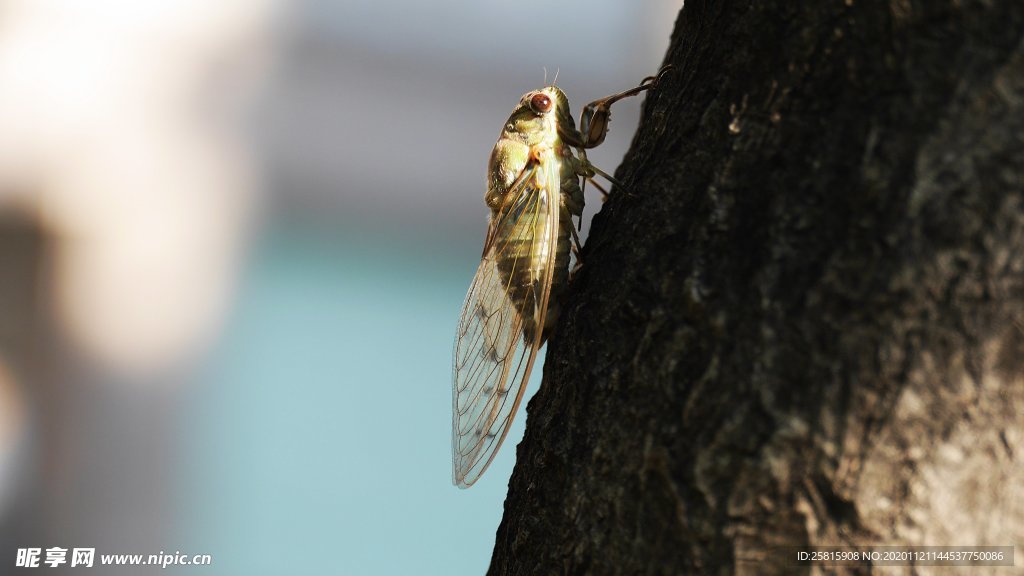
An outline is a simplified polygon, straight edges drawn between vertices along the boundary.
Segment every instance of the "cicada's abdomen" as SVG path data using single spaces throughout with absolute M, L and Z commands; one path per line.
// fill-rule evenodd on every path
M 574 198 L 575 194 L 582 196 L 579 186 L 579 179 L 573 172 L 566 173 L 566 166 L 563 162 L 563 176 L 559 195 L 563 208 L 559 212 L 560 216 L 555 246 L 556 251 L 551 291 L 544 329 L 546 339 L 553 328 L 558 318 L 561 306 L 561 297 L 568 283 L 573 217 L 577 217 L 582 213 L 583 205 Z
M 552 239 L 547 234 L 550 209 L 542 203 L 522 207 L 522 215 L 514 225 L 499 229 L 495 242 L 501 247 L 497 261 L 498 270 L 507 288 L 506 292 L 517 310 L 521 311 L 524 338 L 530 342 L 536 337 L 538 311 L 537 307 L 544 294 L 546 278 L 545 273 L 552 250 L 554 253 L 554 268 L 550 286 L 549 309 L 555 306 L 555 299 L 567 283 L 570 246 L 570 235 L 568 214 L 559 209 L 558 234 Z M 544 194 L 544 202 L 551 201 L 558 202 L 557 197 L 552 197 L 547 190 Z

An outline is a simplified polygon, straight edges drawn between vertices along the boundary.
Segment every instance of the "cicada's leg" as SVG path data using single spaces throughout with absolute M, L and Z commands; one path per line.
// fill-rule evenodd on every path
M 580 266 L 582 246 L 577 231 L 577 227 L 573 225 L 573 217 L 578 218 L 580 228 L 582 224 L 582 214 L 584 207 L 583 191 L 576 177 L 566 178 L 562 183 L 560 199 L 561 205 L 561 221 L 566 223 L 571 236 L 570 248 L 576 259 L 576 268 Z M 570 162 L 576 159 L 572 158 Z
M 609 197 L 609 192 L 602 186 L 598 183 L 596 179 L 592 178 L 585 179 L 590 182 L 599 191 L 602 196 L 602 202 L 606 201 Z M 611 180 L 614 186 L 615 185 L 621 186 L 621 184 L 616 184 L 616 180 Z
M 570 227 L 572 238 L 571 249 L 576 258 L 575 264 L 569 273 L 569 280 L 571 281 L 583 266 L 583 261 L 581 255 L 582 247 L 577 232 L 574 228 Z
M 574 264 L 568 275 L 569 282 L 571 283 L 576 276 L 582 269 L 585 266 L 581 254 L 582 249 L 579 238 L 575 229 L 571 229 L 572 237 L 572 242 L 571 247 L 576 259 Z
M 606 201 L 609 196 L 609 192 L 597 183 L 594 177 L 599 175 L 618 188 L 625 189 L 625 186 L 611 175 L 589 162 L 586 156 L 585 149 L 579 149 L 579 156 L 575 158 L 574 169 L 579 176 L 583 178 L 583 187 L 589 181 L 602 193 L 602 201 Z
M 577 259 L 577 268 L 582 264 L 581 256 L 581 252 L 582 248 L 580 240 L 576 230 L 574 227 L 568 227 L 571 233 L 572 241 L 571 247 Z
M 602 170 L 591 164 L 590 167 L 596 175 L 600 175 L 615 186 L 623 186 L 623 184 L 615 179 L 614 177 L 606 173 Z M 596 183 L 592 177 L 589 178 L 596 186 L 600 187 Z M 606 191 L 605 193 L 606 197 L 607 195 Z
M 671 69 L 672 65 L 665 65 L 655 76 L 645 77 L 639 85 L 631 89 L 599 99 L 585 106 L 580 120 L 580 131 L 583 141 L 580 148 L 592 148 L 601 144 L 607 135 L 610 118 L 610 109 L 612 104 L 624 98 L 636 95 L 643 91 L 656 88 L 664 75 Z

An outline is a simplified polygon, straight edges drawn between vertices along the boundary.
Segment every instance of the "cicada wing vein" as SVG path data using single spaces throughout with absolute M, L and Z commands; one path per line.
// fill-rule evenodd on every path
M 541 345 L 553 278 L 559 219 L 559 184 L 557 162 L 550 150 L 528 165 L 509 191 L 504 205 L 489 229 L 484 254 L 463 305 L 453 356 L 453 482 L 463 489 L 473 484 L 489 466 L 506 435 L 520 403 Z M 513 298 L 514 283 L 524 273 L 526 265 L 541 265 L 531 276 L 530 297 Z M 529 247 L 525 259 L 521 254 L 524 245 Z

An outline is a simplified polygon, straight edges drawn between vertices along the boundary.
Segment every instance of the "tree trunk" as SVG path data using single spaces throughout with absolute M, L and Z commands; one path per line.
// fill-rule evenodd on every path
M 547 356 L 542 387 L 529 404 L 527 428 L 510 485 L 490 574 L 781 574 L 817 572 L 821 567 L 796 566 L 786 547 L 837 545 L 1024 545 L 1024 56 L 1024 2 L 1017 0 L 888 1 L 688 0 L 678 20 L 666 61 L 676 67 L 647 99 L 638 135 L 616 176 L 630 188 L 614 194 L 597 215 Z M 869 573 L 867 563 L 836 568 L 837 573 Z M 901 567 L 907 573 L 941 573 L 942 567 Z

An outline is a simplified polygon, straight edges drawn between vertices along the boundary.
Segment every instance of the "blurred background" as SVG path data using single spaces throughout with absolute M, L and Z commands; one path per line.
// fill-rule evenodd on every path
M 483 200 L 486 157 L 519 96 L 555 74 L 577 113 L 586 102 L 633 86 L 660 66 L 681 1 L 552 3 L 546 2 L 275 0 L 92 0 L 2 0 L 0 12 L 0 574 L 13 573 L 17 548 L 94 547 L 98 554 L 211 554 L 212 566 L 168 568 L 182 574 L 481 574 L 487 567 L 525 417 L 522 412 L 491 469 L 471 491 L 456 490 L 450 479 L 451 346 L 459 310 L 480 256 L 487 216 Z M 634 133 L 641 99 L 618 102 L 608 140 L 589 157 L 607 171 L 615 170 Z M 157 574 L 160 567 L 104 568 L 101 573 Z M 589 194 L 585 225 L 601 200 Z M 46 573 L 79 573 L 66 565 Z

